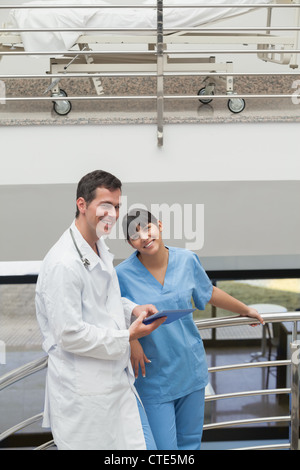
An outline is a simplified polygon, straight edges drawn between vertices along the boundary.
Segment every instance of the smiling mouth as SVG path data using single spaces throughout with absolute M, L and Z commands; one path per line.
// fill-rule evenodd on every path
M 112 228 L 114 224 L 115 221 L 110 219 L 110 220 L 102 218 L 100 218 L 99 223 L 101 223 L 103 227 L 104 224 L 104 228 L 101 230 L 104 230 L 104 232 L 109 232 Z
M 101 222 L 106 225 L 110 226 L 114 224 L 115 220 L 113 219 L 114 220 L 110 219 L 101 218 L 100 217 L 99 222 Z
M 146 249 L 152 246 L 155 240 L 154 239 L 152 240 L 145 245 L 144 244 L 144 248 L 146 248 Z

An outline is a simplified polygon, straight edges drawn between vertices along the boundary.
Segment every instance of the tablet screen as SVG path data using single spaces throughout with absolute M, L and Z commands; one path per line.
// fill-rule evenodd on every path
M 186 309 L 182 310 L 167 310 L 159 312 L 145 319 L 143 322 L 146 325 L 151 323 L 157 319 L 161 318 L 166 316 L 167 318 L 163 324 L 168 324 L 173 322 L 195 311 L 195 309 Z

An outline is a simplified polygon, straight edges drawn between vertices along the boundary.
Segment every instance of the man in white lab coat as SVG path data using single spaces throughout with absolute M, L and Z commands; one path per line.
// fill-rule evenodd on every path
M 49 356 L 48 365 L 45 405 L 43 426 L 51 428 L 55 443 L 60 450 L 101 450 L 125 450 L 146 449 L 145 435 L 143 431 L 130 360 L 130 340 L 149 334 L 164 321 L 160 319 L 147 326 L 143 322 L 144 316 L 158 312 L 153 305 L 139 306 L 121 297 L 118 281 L 112 262 L 113 258 L 101 237 L 109 232 L 118 218 L 121 193 L 121 182 L 111 174 L 98 170 L 82 178 L 77 187 L 77 211 L 75 221 L 52 248 L 43 261 L 36 289 L 36 307 L 38 321 L 44 338 L 43 347 Z M 135 321 L 131 321 L 131 315 L 138 317 Z

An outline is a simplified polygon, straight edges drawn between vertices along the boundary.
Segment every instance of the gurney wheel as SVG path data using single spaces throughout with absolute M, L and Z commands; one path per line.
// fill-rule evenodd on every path
M 200 98 L 199 101 L 204 104 L 209 104 L 214 99 L 210 98 Z M 198 93 L 199 96 L 211 96 L 206 93 L 206 88 L 204 87 L 205 88 L 201 88 Z M 215 93 L 213 92 L 210 94 L 212 95 Z
M 70 101 L 65 100 L 61 100 L 59 101 L 53 101 L 53 108 L 56 113 L 57 114 L 61 116 L 65 116 L 69 114 L 70 113 L 72 109 L 72 105 Z M 60 89 L 60 91 L 59 95 L 52 95 L 53 97 L 58 96 L 62 96 L 67 97 L 67 93 L 64 90 Z
M 228 100 L 228 107 L 231 112 L 237 114 L 242 112 L 245 108 L 246 104 L 244 99 L 238 98 L 233 98 Z

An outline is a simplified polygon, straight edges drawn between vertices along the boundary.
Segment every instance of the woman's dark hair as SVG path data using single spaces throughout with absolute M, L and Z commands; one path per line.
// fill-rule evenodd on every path
M 150 223 L 154 223 L 152 224 L 158 225 L 158 221 L 155 216 L 154 216 L 148 211 L 144 209 L 138 208 L 130 211 L 128 213 L 124 218 L 122 222 L 123 231 L 126 239 L 128 242 L 132 238 L 134 238 L 134 236 L 140 229 L 144 229 Z
M 85 200 L 87 204 L 91 203 L 95 197 L 96 189 L 103 187 L 111 191 L 119 189 L 121 190 L 122 184 L 120 180 L 113 175 L 107 172 L 100 170 L 96 170 L 90 173 L 89 173 L 82 178 L 79 182 L 77 188 L 77 195 L 76 200 L 81 197 Z M 76 217 L 77 219 L 80 213 L 77 206 L 76 211 Z

